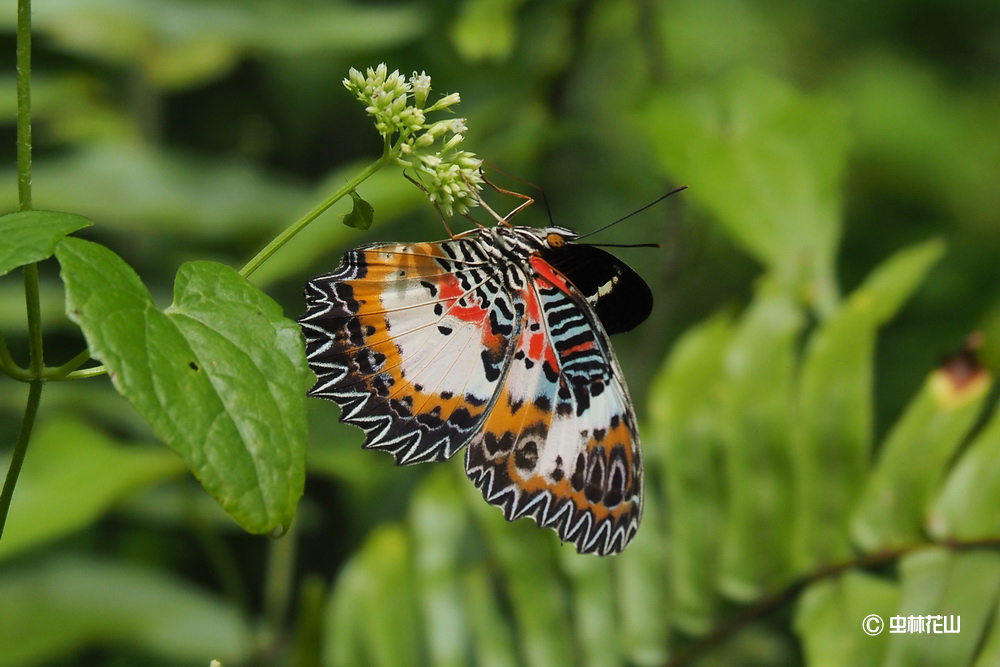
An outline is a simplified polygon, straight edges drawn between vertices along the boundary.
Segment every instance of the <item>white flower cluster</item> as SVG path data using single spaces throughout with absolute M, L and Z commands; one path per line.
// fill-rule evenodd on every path
M 368 68 L 364 74 L 352 67 L 343 83 L 347 89 L 366 105 L 366 111 L 375 118 L 376 129 L 389 142 L 397 163 L 412 170 L 425 189 L 431 201 L 439 207 L 444 215 L 463 214 L 478 203 L 477 194 L 483 183 L 479 170 L 482 163 L 473 153 L 459 149 L 466 130 L 465 120 L 459 118 L 427 123 L 426 114 L 445 110 L 460 102 L 460 94 L 454 93 L 445 96 L 430 106 L 425 106 L 431 89 L 431 79 L 427 74 L 414 72 L 407 81 L 397 70 L 389 73 L 384 63 L 375 68 Z

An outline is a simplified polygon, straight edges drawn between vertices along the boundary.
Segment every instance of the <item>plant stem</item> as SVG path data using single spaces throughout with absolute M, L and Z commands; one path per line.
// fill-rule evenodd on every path
M 341 199 L 353 191 L 364 181 L 384 166 L 389 163 L 391 154 L 388 143 L 383 155 L 377 160 L 366 167 L 340 189 L 311 210 L 276 237 L 239 271 L 240 275 L 248 278 L 259 266 L 321 214 Z
M 32 263 L 23 267 L 28 326 L 29 348 L 29 362 L 28 375 L 31 379 L 26 407 L 13 451 L 12 459 L 0 495 L 0 535 L 1 539 L 17 481 L 24 461 L 40 402 L 43 385 L 42 374 L 44 367 L 37 264 Z M 32 210 L 31 177 L 31 5 L 30 0 L 18 0 L 16 60 L 17 64 L 17 172 L 19 203 L 19 211 Z
M 63 365 L 53 368 L 46 369 L 42 376 L 47 380 L 60 380 L 65 379 L 75 373 L 80 366 L 88 361 L 91 357 L 89 349 L 84 349 Z M 80 374 L 99 369 L 103 372 L 107 370 L 102 366 L 100 367 L 79 372 Z M 74 379 L 82 375 L 73 375 Z
M 296 544 L 298 537 L 297 524 L 293 521 L 286 533 L 280 537 L 271 539 L 268 546 L 268 561 L 265 575 L 264 592 L 263 627 L 266 633 L 265 640 L 268 644 L 273 643 L 281 637 L 288 614 L 292 595 L 292 586 L 294 575 Z
M 865 555 L 843 562 L 823 567 L 805 576 L 774 593 L 764 597 L 714 628 L 709 633 L 671 655 L 666 667 L 684 667 L 693 664 L 714 648 L 752 623 L 762 618 L 776 609 L 794 600 L 808 587 L 818 582 L 838 576 L 849 570 L 870 568 L 895 562 L 920 549 L 942 547 L 953 550 L 986 549 L 997 550 L 1000 546 L 1000 537 L 979 539 L 931 541 Z
M 1 333 L 0 335 L 0 369 L 13 379 L 26 382 L 31 379 L 30 373 L 24 369 L 20 368 L 11 355 Z
M 29 349 L 29 371 L 33 380 L 41 378 L 44 369 L 42 328 L 41 321 L 38 268 L 36 263 L 23 266 Z
M 52 378 L 55 379 L 63 379 L 70 380 L 85 379 L 102 375 L 107 374 L 108 370 L 106 366 L 101 365 L 95 367 L 79 370 L 74 370 L 59 378 Z M 67 367 L 70 364 L 66 364 Z
M 0 495 L 0 539 L 2 539 L 3 532 L 13 495 L 15 486 L 21 470 L 39 406 L 43 384 L 43 380 L 34 380 L 30 383 L 27 403 L 15 445 L 11 462 Z
M 32 155 L 31 132 L 31 96 L 30 92 L 31 76 L 31 0 L 18 0 L 17 13 L 17 39 L 16 52 L 17 74 L 16 90 L 17 100 L 17 150 L 19 210 L 32 210 L 31 182 L 31 163 Z
M 17 95 L 17 168 L 19 211 L 32 210 L 31 172 L 32 153 L 31 132 L 31 0 L 18 0 L 17 15 L 17 43 L 16 47 L 17 75 L 16 89 Z M 44 367 L 37 264 L 32 263 L 23 267 L 30 357 L 29 368 L 32 378 L 40 378 Z

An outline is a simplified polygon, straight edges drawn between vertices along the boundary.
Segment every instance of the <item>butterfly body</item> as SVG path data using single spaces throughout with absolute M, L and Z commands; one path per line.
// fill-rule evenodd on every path
M 502 224 L 436 243 L 374 243 L 348 251 L 337 269 L 307 283 L 307 312 L 300 320 L 307 339 L 307 354 L 318 381 L 309 394 L 338 402 L 344 421 L 363 428 L 366 448 L 390 451 L 399 464 L 445 460 L 466 447 L 465 470 L 488 502 L 500 506 L 509 520 L 529 515 L 583 552 L 606 554 L 620 552 L 637 531 L 642 504 L 642 460 L 633 408 L 606 331 L 628 331 L 648 315 L 652 298 L 644 282 L 624 264 L 602 250 L 573 242 L 578 235 L 565 228 L 512 227 Z

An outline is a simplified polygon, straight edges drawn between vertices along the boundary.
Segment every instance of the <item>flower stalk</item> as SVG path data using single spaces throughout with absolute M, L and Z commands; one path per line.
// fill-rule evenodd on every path
M 383 138 L 383 154 L 342 187 L 287 228 L 265 247 L 240 270 L 241 275 L 248 277 L 268 258 L 326 210 L 351 193 L 374 173 L 389 165 L 395 165 L 411 171 L 432 203 L 447 217 L 464 214 L 479 203 L 477 196 L 484 182 L 479 170 L 483 163 L 473 153 L 460 149 L 467 127 L 463 118 L 455 118 L 429 122 L 426 115 L 448 110 L 461 101 L 459 93 L 450 93 L 426 107 L 431 91 L 431 79 L 424 71 L 406 78 L 396 70 L 390 73 L 383 63 L 364 72 L 351 68 L 343 84 L 365 107 L 366 112 L 374 118 L 375 128 Z

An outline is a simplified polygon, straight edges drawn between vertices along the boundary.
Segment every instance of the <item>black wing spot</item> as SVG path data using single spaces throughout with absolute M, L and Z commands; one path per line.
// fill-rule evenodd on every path
M 602 449 L 598 448 L 592 451 L 590 458 L 590 468 L 584 493 L 585 498 L 592 503 L 598 503 L 604 498 L 604 472 L 605 462 Z
M 484 435 L 484 444 L 487 451 L 492 457 L 510 452 L 513 448 L 515 443 L 515 438 L 513 433 L 507 430 L 498 437 L 495 433 L 487 431 Z
M 563 464 L 563 460 L 561 456 L 557 456 L 555 460 L 555 467 L 551 473 L 552 480 L 556 483 L 560 482 L 566 475 L 562 469 Z
M 515 464 L 518 469 L 527 472 L 533 471 L 538 462 L 538 449 L 537 444 L 533 441 L 527 441 L 522 444 L 515 450 L 514 457 Z
M 578 456 L 576 460 L 574 471 L 570 478 L 570 483 L 573 489 L 578 492 L 583 490 L 585 482 L 584 478 L 586 463 L 586 459 L 582 451 Z

